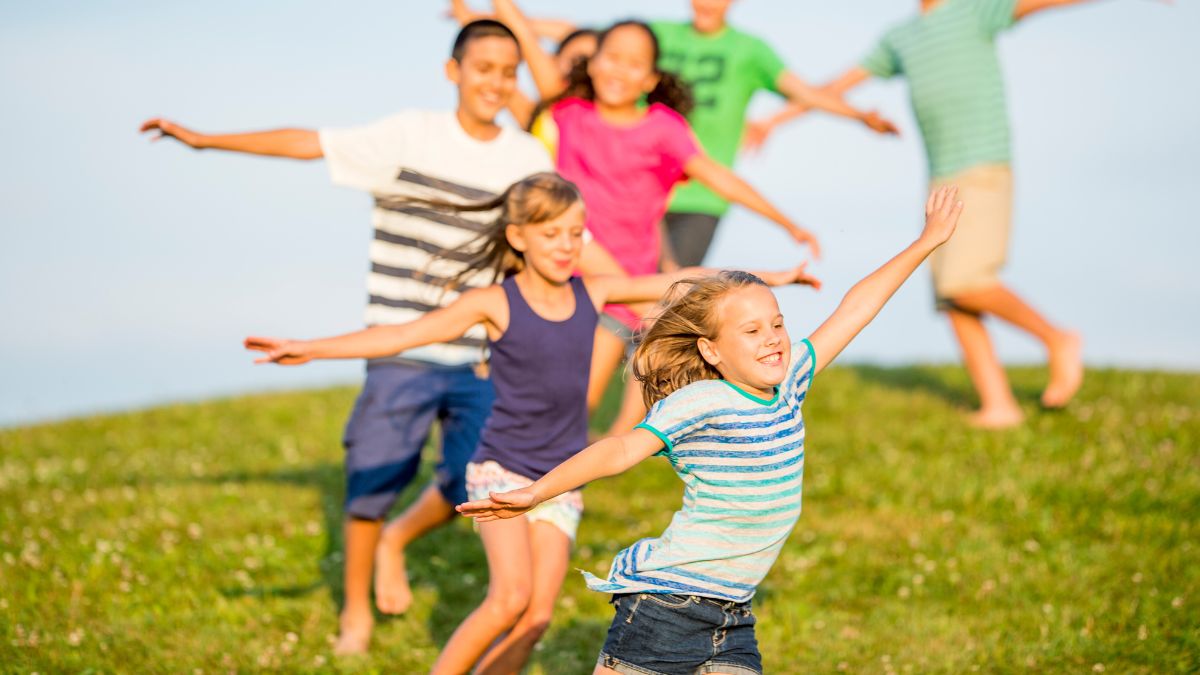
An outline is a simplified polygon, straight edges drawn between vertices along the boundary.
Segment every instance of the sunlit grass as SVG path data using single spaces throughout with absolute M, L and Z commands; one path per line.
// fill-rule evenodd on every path
M 1039 413 L 1033 405 L 1042 374 L 1030 368 L 1011 372 L 1031 414 L 1027 427 L 1002 434 L 971 431 L 960 420 L 971 391 L 959 368 L 836 368 L 818 378 L 805 409 L 808 434 L 804 515 L 755 601 L 768 672 L 1193 672 L 1200 667 L 1197 519 L 1200 514 L 1200 376 L 1093 370 L 1078 401 L 1064 413 Z M 408 616 L 380 620 L 371 656 L 335 661 L 328 651 L 340 600 L 341 428 L 353 402 L 352 388 L 214 401 L 0 432 L 0 665 L 13 672 L 216 672 L 272 669 L 410 673 L 426 670 L 457 623 L 481 598 L 487 582 L 482 551 L 467 522 L 443 529 L 415 545 L 409 559 L 418 602 Z M 661 532 L 677 505 L 681 486 L 662 460 L 652 460 L 623 477 L 590 486 L 574 566 L 603 574 L 616 551 L 637 538 Z M 605 599 L 570 576 L 550 632 L 533 658 L 532 673 L 589 673 L 612 613 Z

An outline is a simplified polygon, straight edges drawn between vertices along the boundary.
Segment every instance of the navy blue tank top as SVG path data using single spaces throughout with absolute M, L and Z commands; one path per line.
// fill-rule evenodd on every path
M 572 276 L 570 282 L 575 298 L 575 310 L 571 317 L 562 321 L 546 320 L 535 313 L 522 296 L 513 276 L 501 282 L 509 305 L 509 324 L 502 336 L 496 341 L 489 340 L 491 377 L 496 396 L 491 414 L 481 434 L 480 445 L 472 460 L 477 463 L 493 460 L 508 470 L 536 480 L 587 446 L 587 393 L 594 338 L 598 315 L 581 278 Z

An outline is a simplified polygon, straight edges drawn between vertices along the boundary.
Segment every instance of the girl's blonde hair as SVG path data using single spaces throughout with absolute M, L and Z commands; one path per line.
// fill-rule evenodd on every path
M 698 345 L 699 338 L 716 339 L 719 328 L 717 310 L 720 299 L 731 291 L 754 285 L 766 286 L 764 281 L 751 273 L 740 271 L 723 271 L 713 276 L 681 280 L 672 285 L 651 324 L 645 331 L 635 352 L 632 363 L 633 376 L 642 384 L 643 400 L 647 408 L 677 390 L 697 381 L 722 378 L 720 373 L 702 357 Z
M 428 208 L 441 213 L 485 212 L 497 210 L 496 218 L 485 224 L 479 236 L 460 249 L 440 251 L 438 257 L 463 261 L 465 268 L 453 278 L 441 281 L 447 288 L 455 288 L 480 270 L 488 269 L 493 272 L 493 281 L 498 281 L 519 271 L 524 267 L 523 255 L 511 247 L 506 236 L 507 225 L 526 225 L 543 223 L 558 217 L 582 198 L 576 185 L 554 172 L 539 172 L 513 183 L 504 192 L 490 200 L 465 204 L 433 199 L 411 198 L 377 201 L 382 207 L 408 212 L 414 209 Z

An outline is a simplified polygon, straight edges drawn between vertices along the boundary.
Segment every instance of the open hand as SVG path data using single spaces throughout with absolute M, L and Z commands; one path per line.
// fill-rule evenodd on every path
M 792 224 L 788 229 L 789 233 L 798 244 L 809 246 L 812 253 L 813 258 L 819 260 L 821 256 L 821 249 L 815 236 L 809 231 Z
M 478 522 L 485 522 L 494 520 L 511 518 L 525 513 L 537 505 L 534 493 L 528 488 L 502 493 L 489 492 L 489 499 L 480 500 L 459 504 L 455 509 L 462 515 L 473 518 Z
M 873 130 L 879 133 L 894 135 L 898 135 L 899 131 L 898 127 L 890 121 L 882 117 L 875 111 L 867 112 L 863 119 L 863 123 Z
M 957 200 L 958 190 L 957 186 L 945 186 L 931 192 L 926 205 L 926 225 L 921 235 L 921 239 L 936 248 L 950 239 L 954 232 L 963 208 L 963 201 Z
M 762 272 L 757 274 L 768 286 L 782 286 L 792 284 L 811 286 L 818 291 L 821 287 L 821 281 L 806 272 L 807 261 L 789 270 Z
M 298 365 L 306 363 L 313 358 L 307 347 L 307 342 L 266 337 L 251 337 L 245 338 L 244 345 L 246 349 L 265 353 L 264 357 L 256 359 L 253 363 L 277 363 L 283 365 Z
M 746 122 L 741 143 L 741 148 L 743 152 L 753 154 L 761 151 L 766 141 L 774 129 L 774 125 L 769 120 L 755 120 Z
M 167 137 L 173 138 L 193 148 L 201 148 L 203 135 L 193 131 L 164 118 L 154 118 L 144 122 L 139 129 L 140 132 L 159 132 L 150 140 L 157 141 Z

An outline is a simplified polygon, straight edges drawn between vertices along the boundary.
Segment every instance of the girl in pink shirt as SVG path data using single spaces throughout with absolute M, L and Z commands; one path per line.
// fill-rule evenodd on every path
M 535 121 L 535 131 L 547 131 L 557 149 L 557 171 L 578 186 L 588 207 L 587 229 L 594 239 L 584 250 L 581 266 L 586 273 L 623 273 L 636 276 L 656 273 L 661 251 L 660 223 L 674 185 L 689 178 L 700 181 L 722 197 L 753 210 L 783 227 L 794 239 L 818 252 L 815 236 L 795 224 L 732 171 L 709 158 L 698 145 L 684 117 L 692 105 L 690 91 L 675 75 L 658 69 L 659 45 L 651 29 L 639 21 L 622 21 L 600 34 L 595 56 L 575 67 L 565 84 L 551 57 L 542 49 L 531 26 L 512 0 L 495 0 L 497 18 L 514 29 L 541 95 L 550 102 L 546 110 L 556 129 L 538 129 L 546 120 Z M 606 308 L 606 313 L 620 322 L 604 321 L 597 333 L 589 389 L 589 405 L 595 407 L 623 355 L 628 331 L 636 330 L 641 318 L 626 307 Z M 639 395 L 627 396 L 612 431 L 625 431 L 645 415 Z

